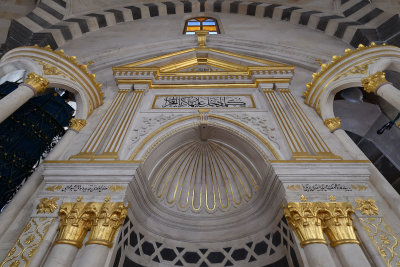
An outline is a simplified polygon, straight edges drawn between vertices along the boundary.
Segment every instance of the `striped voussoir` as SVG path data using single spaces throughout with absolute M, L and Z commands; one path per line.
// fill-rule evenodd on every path
M 399 15 L 392 15 L 375 7 L 365 0 L 341 0 L 341 15 L 324 13 L 319 11 L 304 9 L 300 7 L 249 1 L 225 0 L 192 0 L 170 1 L 138 4 L 104 10 L 100 12 L 95 12 L 72 18 L 64 19 L 66 12 L 66 4 L 64 0 L 43 0 L 33 11 L 26 16 L 12 21 L 6 42 L 3 46 L 3 52 L 22 45 L 30 45 L 37 44 L 41 46 L 50 45 L 54 50 L 68 41 L 79 37 L 86 33 L 117 24 L 146 18 L 178 14 L 205 12 L 209 13 L 228 13 L 262 17 L 274 20 L 279 20 L 308 27 L 315 30 L 323 31 L 325 34 L 339 38 L 355 47 L 360 43 L 366 45 L 373 41 L 377 43 L 385 43 L 400 46 L 400 22 Z

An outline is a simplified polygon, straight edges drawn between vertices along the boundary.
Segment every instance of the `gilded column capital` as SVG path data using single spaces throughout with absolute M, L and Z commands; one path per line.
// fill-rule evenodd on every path
M 287 206 L 288 207 L 284 207 L 284 214 L 289 224 L 299 239 L 301 247 L 309 244 L 318 243 L 327 244 L 327 243 L 324 237 L 321 220 L 318 215 L 320 208 L 318 202 L 289 202 Z
M 127 206 L 125 206 L 123 202 L 110 202 L 108 197 L 102 205 L 97 214 L 93 222 L 86 245 L 90 244 L 94 244 L 103 245 L 111 248 L 113 244 L 114 237 L 121 225 L 122 226 L 127 214 Z
M 80 248 L 85 237 L 93 222 L 96 215 L 96 210 L 98 210 L 98 207 L 96 207 L 96 203 L 83 203 L 79 198 L 77 202 L 68 202 L 62 204 L 59 211 L 60 223 L 59 232 L 55 244 L 67 244 L 75 246 Z
M 379 71 L 376 73 L 371 75 L 366 78 L 363 78 L 361 81 L 365 91 L 368 93 L 374 93 L 376 94 L 378 88 L 382 85 L 388 82 L 385 77 L 385 73 L 381 71 Z
M 378 215 L 378 211 L 379 211 L 374 199 L 362 199 L 358 198 L 354 200 L 357 204 L 356 209 L 362 212 L 361 213 L 361 214 L 370 216 L 373 215 Z
M 319 214 L 322 221 L 322 226 L 325 233 L 330 241 L 330 245 L 333 247 L 343 244 L 359 244 L 359 242 L 354 231 L 353 221 L 351 216 L 354 212 L 352 205 L 348 202 L 330 202 L 326 203 L 321 203 Z
M 74 130 L 78 132 L 86 125 L 86 120 L 82 119 L 78 119 L 72 118 L 70 121 L 70 123 L 69 128 Z
M 339 117 L 334 117 L 336 118 L 328 118 L 324 120 L 324 124 L 331 132 L 335 132 L 334 131 L 341 128 L 341 121 Z
M 32 72 L 28 74 L 26 79 L 23 83 L 27 85 L 34 91 L 35 95 L 36 95 L 44 93 L 47 88 L 49 81 L 41 76 Z

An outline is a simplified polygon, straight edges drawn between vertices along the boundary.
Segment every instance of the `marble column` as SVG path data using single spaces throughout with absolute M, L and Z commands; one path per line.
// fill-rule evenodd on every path
M 77 202 L 70 202 L 62 204 L 59 211 L 60 223 L 59 231 L 54 245 L 44 265 L 46 267 L 70 267 L 74 261 L 79 248 L 81 248 L 83 241 L 96 215 L 96 206 L 92 203 L 85 203 L 81 202 L 81 198 L 77 198 Z
M 289 202 L 287 206 L 284 209 L 284 214 L 289 224 L 300 241 L 300 245 L 304 248 L 305 255 L 310 266 L 317 267 L 334 267 L 335 264 L 327 246 L 327 242 L 324 237 L 321 220 L 318 215 L 320 208 L 319 202 Z
M 374 93 L 379 96 L 380 96 L 392 105 L 397 109 L 400 110 L 400 90 L 396 88 L 390 83 L 386 80 L 384 72 L 380 71 L 371 75 L 366 78 L 362 79 L 362 84 L 366 92 L 370 93 Z
M 366 267 L 371 266 L 359 245 L 354 229 L 353 222 L 351 217 L 354 212 L 352 205 L 348 202 L 332 202 L 328 203 L 321 203 L 320 207 L 319 216 L 321 218 L 323 230 L 328 238 L 332 247 L 334 247 L 343 267 L 364 266 Z
M 94 203 L 97 205 L 102 204 L 97 210 L 97 213 L 90 230 L 88 239 L 83 250 L 73 264 L 73 266 L 78 266 L 93 267 L 104 266 L 109 252 L 113 245 L 115 236 L 120 227 L 122 226 L 127 214 L 127 206 L 124 206 L 124 202 L 109 202 L 110 198 L 108 196 L 103 203 Z
M 75 137 L 79 132 L 86 124 L 86 120 L 82 119 L 78 119 L 72 118 L 70 122 L 69 128 L 63 136 L 62 138 L 46 157 L 46 160 L 58 160 L 61 155 L 66 151 L 69 144 L 73 141 Z
M 46 79 L 32 72 L 27 75 L 27 78 L 24 83 L 22 83 L 12 92 L 4 97 L 0 101 L 0 123 L 6 119 L 20 107 L 25 103 L 31 98 L 45 92 L 49 83 Z

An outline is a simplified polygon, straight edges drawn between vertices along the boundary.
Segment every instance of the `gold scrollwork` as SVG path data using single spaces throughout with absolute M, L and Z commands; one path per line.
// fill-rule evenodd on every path
M 86 120 L 82 119 L 71 118 L 69 127 L 70 128 L 78 132 L 86 125 Z
M 297 191 L 301 190 L 301 186 L 299 185 L 288 185 L 286 188 L 292 191 Z
M 332 132 L 333 132 L 341 127 L 341 121 L 339 117 L 334 117 L 336 118 L 328 118 L 324 120 L 324 125 Z
M 374 199 L 362 199 L 358 198 L 354 200 L 357 204 L 356 209 L 360 211 L 364 215 L 378 215 L 378 211 L 379 211 Z
M 57 201 L 60 199 L 57 197 L 53 197 L 55 198 L 42 198 L 41 197 L 40 202 L 37 206 L 37 212 L 38 214 L 43 213 L 52 213 L 58 208 Z
M 365 91 L 368 93 L 376 93 L 377 89 L 378 88 L 383 84 L 387 83 L 388 82 L 385 77 L 385 73 L 381 71 L 379 71 L 376 73 L 371 75 L 366 78 L 363 78 L 361 81 Z
M 360 221 L 367 233 L 372 242 L 377 249 L 380 255 L 388 267 L 395 266 L 400 266 L 400 259 L 399 238 L 395 235 L 390 227 L 386 224 L 382 218 L 368 217 L 370 218 L 359 218 Z
M 49 81 L 41 76 L 32 72 L 28 74 L 26 79 L 24 82 L 24 83 L 29 85 L 30 87 L 34 89 L 34 91 L 35 95 L 44 93 L 47 88 Z
M 31 218 L 21 234 L 13 246 L 10 250 L 5 258 L 0 264 L 1 267 L 8 266 L 29 266 L 30 263 L 34 255 L 44 238 L 48 230 L 50 225 L 54 222 L 55 218 Z

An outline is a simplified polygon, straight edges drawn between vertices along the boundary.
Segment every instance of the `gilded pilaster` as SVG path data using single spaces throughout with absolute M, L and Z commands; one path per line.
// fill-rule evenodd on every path
M 322 221 L 322 226 L 325 233 L 330 241 L 330 245 L 333 247 L 343 244 L 346 244 L 350 243 L 355 244 L 359 244 L 355 233 L 351 215 L 354 213 L 352 205 L 348 202 L 332 202 L 330 203 L 321 203 L 319 214 Z
M 321 219 L 319 218 L 318 213 L 320 210 L 320 203 L 316 202 L 289 202 L 287 206 L 284 209 L 284 214 L 289 224 L 292 228 L 300 241 L 300 245 L 303 247 L 309 244 L 318 243 L 327 244 L 323 232 Z
M 55 244 L 67 244 L 75 246 L 79 248 L 82 246 L 82 242 L 91 226 L 95 218 L 97 208 L 95 203 L 83 203 L 79 197 L 76 203 L 72 202 L 63 203 L 60 208 L 59 214 L 60 220 L 60 228 Z
M 376 73 L 371 75 L 366 78 L 363 78 L 361 81 L 365 91 L 368 93 L 376 93 L 380 86 L 388 82 L 385 77 L 385 73 L 381 71 L 379 71 Z
M 34 92 L 35 96 L 36 95 L 44 93 L 47 88 L 49 81 L 41 76 L 32 72 L 28 74 L 26 79 L 24 82 L 24 84 L 28 85 Z
M 72 118 L 70 121 L 70 123 L 69 128 L 74 130 L 78 132 L 86 125 L 86 120 L 82 119 L 78 119 Z
M 89 234 L 89 238 L 85 245 L 92 244 L 97 244 L 106 246 L 111 248 L 113 243 L 114 238 L 120 226 L 123 225 L 123 222 L 126 217 L 127 213 L 127 206 L 125 206 L 123 202 L 109 202 L 109 198 L 107 198 L 101 207 L 94 220 Z

